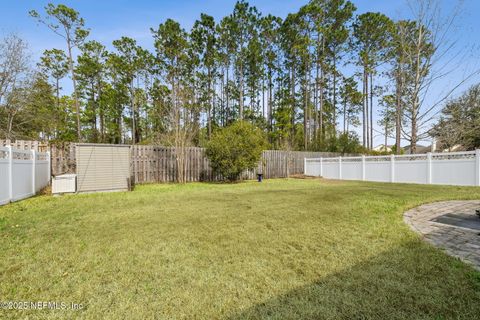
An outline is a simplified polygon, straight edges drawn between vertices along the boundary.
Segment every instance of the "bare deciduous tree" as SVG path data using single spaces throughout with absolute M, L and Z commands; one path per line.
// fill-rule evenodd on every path
M 46 15 L 43 18 L 37 11 L 33 10 L 29 12 L 32 17 L 36 19 L 40 23 L 46 26 L 57 35 L 63 38 L 66 42 L 68 57 L 68 65 L 70 70 L 73 86 L 73 94 L 75 103 L 77 127 L 77 137 L 79 141 L 82 141 L 80 115 L 80 105 L 74 65 L 73 50 L 77 47 L 84 43 L 85 39 L 89 34 L 89 30 L 85 28 L 85 24 L 84 20 L 77 11 L 63 4 L 56 5 L 49 3 L 45 8 Z
M 398 70 L 402 85 L 400 93 L 404 104 L 402 111 L 403 120 L 402 131 L 403 138 L 408 139 L 413 154 L 416 150 L 417 142 L 428 137 L 428 131 L 432 121 L 439 111 L 438 106 L 449 98 L 457 89 L 474 76 L 479 74 L 479 70 L 472 70 L 447 89 L 438 88 L 439 80 L 447 77 L 460 68 L 465 69 L 463 57 L 466 53 L 464 48 L 457 47 L 458 37 L 452 37 L 455 30 L 455 22 L 459 15 L 461 2 L 457 2 L 454 9 L 447 14 L 443 14 L 440 0 L 417 0 L 408 2 L 414 19 L 404 23 L 398 35 L 401 43 L 400 52 L 402 66 Z M 440 94 L 436 93 L 438 99 L 431 99 L 434 89 L 439 90 Z
M 28 63 L 29 59 L 26 42 L 14 34 L 5 36 L 0 42 L 0 106 L 1 110 L 6 116 L 6 121 L 2 130 L 7 138 L 12 138 L 12 128 L 14 119 L 16 115 L 20 110 L 24 104 L 21 102 L 22 98 L 22 88 L 27 80 L 29 68 Z

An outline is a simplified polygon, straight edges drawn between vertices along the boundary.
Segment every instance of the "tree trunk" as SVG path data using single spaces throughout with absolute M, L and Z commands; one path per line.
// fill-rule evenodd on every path
M 345 132 L 349 132 L 349 126 L 350 124 L 349 115 L 348 115 L 346 123 L 347 127 L 347 131 Z
M 373 149 L 373 72 L 371 72 L 370 75 L 370 149 Z
M 291 114 L 291 123 L 292 127 L 291 130 L 292 132 L 291 139 L 292 142 L 295 135 L 295 88 L 295 69 L 294 64 L 292 64 L 291 75 L 291 94 L 292 104 L 291 109 L 292 107 Z
M 410 138 L 411 146 L 411 153 L 414 154 L 416 153 L 416 148 L 418 136 L 417 138 L 417 129 L 418 131 L 417 124 L 417 113 L 418 107 L 416 102 L 415 100 L 412 110 L 411 129 L 411 140 Z
M 56 106 L 55 115 L 60 114 L 60 104 L 59 81 L 61 79 L 57 78 L 55 80 L 56 102 Z M 54 137 L 57 138 L 58 130 L 58 121 L 57 122 L 56 120 L 55 132 Z M 56 116 L 57 120 L 58 120 L 58 116 L 57 118 Z
M 273 84 L 272 83 L 272 79 L 271 70 L 269 70 L 269 84 L 268 103 L 268 116 L 269 132 L 271 133 L 273 130 L 273 111 L 272 100 L 273 102 L 272 95 L 272 88 Z
M 97 101 L 95 99 L 95 85 L 92 81 L 91 86 L 91 96 L 92 108 L 92 112 L 93 114 L 91 119 L 92 129 L 92 141 L 96 143 L 98 142 L 97 139 L 97 123 L 96 118 L 97 110 L 96 105 Z
M 211 72 L 209 67 L 207 74 L 208 72 L 208 79 L 207 92 L 208 92 L 207 96 L 209 97 L 208 101 L 207 112 L 207 122 L 208 129 L 207 127 L 208 133 L 208 139 L 210 139 L 212 130 L 212 124 L 211 126 L 212 121 L 211 114 L 211 102 L 212 104 L 211 95 Z
M 122 125 L 122 109 L 120 105 L 118 105 L 117 108 L 117 113 L 116 117 L 117 125 L 117 134 L 115 138 L 115 143 L 118 144 L 122 142 L 122 130 L 123 132 Z
M 307 150 L 308 142 L 308 127 L 307 129 L 308 123 L 308 96 L 307 73 L 306 71 L 304 82 L 304 108 L 304 150 Z
M 319 80 L 318 76 L 319 72 L 318 68 L 318 64 L 317 62 L 316 67 L 315 82 L 314 86 L 313 105 L 313 132 L 313 138 L 314 140 L 317 136 L 317 129 L 318 111 L 318 80 Z
M 366 68 L 364 67 L 363 73 L 363 77 L 362 94 L 363 92 L 362 102 L 363 106 L 362 111 L 362 125 L 363 127 L 362 144 L 365 149 L 367 147 L 366 142 L 367 133 L 366 114 L 366 108 L 367 110 L 366 101 Z
M 56 96 L 56 105 L 57 111 L 56 109 L 57 113 L 59 110 L 60 102 L 59 85 L 59 78 L 54 79 L 56 80 L 55 86 Z
M 402 88 L 400 76 L 400 72 L 398 72 L 396 78 L 396 106 L 395 123 L 396 121 L 395 128 L 395 136 L 396 154 L 398 155 L 400 154 L 401 134 L 401 120 L 402 116 L 401 97 Z
M 314 121 L 313 135 L 314 139 L 316 139 L 318 134 L 317 130 L 318 126 L 318 120 L 319 105 L 318 107 L 319 101 L 319 92 L 318 94 L 319 86 L 319 80 L 320 58 L 320 33 L 317 33 L 317 54 L 315 60 L 315 75 L 314 96 L 314 112 L 313 123 Z
M 320 133 L 321 137 L 320 141 L 324 141 L 323 140 L 325 133 L 324 119 L 323 115 L 324 111 L 324 105 L 325 99 L 324 95 L 325 77 L 326 71 L 325 71 L 323 63 L 322 62 L 321 69 L 321 73 L 320 94 Z M 322 36 L 322 55 L 325 51 L 325 36 Z
M 266 119 L 267 117 L 267 113 L 265 107 L 265 79 L 263 75 L 262 78 L 262 110 L 263 118 Z
M 100 135 L 100 139 L 103 144 L 105 141 L 105 137 L 104 114 L 104 110 L 102 104 L 100 103 L 101 99 L 102 92 L 101 81 L 98 81 L 97 88 L 99 100 L 99 115 Z
M 370 142 L 370 130 L 369 103 L 369 90 L 368 71 L 366 71 L 365 74 L 365 101 L 366 109 L 365 107 L 366 113 L 366 137 L 367 149 L 371 149 Z
M 337 80 L 336 73 L 337 73 L 336 66 L 336 54 L 334 54 L 333 57 L 333 101 L 333 124 L 334 134 L 336 137 L 336 122 L 337 118 L 336 111 L 336 84 Z
M 220 86 L 221 96 L 221 100 L 220 113 L 221 111 L 220 119 L 220 123 L 222 127 L 225 125 L 224 116 L 225 118 L 225 75 L 223 71 L 222 73 Z
M 215 123 L 217 115 L 216 104 L 216 93 L 215 95 L 216 81 L 214 77 L 212 80 L 211 89 L 212 87 L 211 94 L 211 100 L 212 110 L 211 123 L 211 127 L 212 127 L 212 123 Z M 212 132 L 212 128 L 211 129 Z
M 132 110 L 132 145 L 135 145 L 136 141 L 136 129 L 135 110 L 135 103 L 133 83 L 133 79 L 132 82 L 130 85 L 131 106 Z
M 244 95 L 243 82 L 244 78 L 243 73 L 243 65 L 244 64 L 240 63 L 240 71 L 239 78 L 240 76 L 239 83 L 239 119 L 242 120 L 243 120 L 244 105 L 243 104 L 243 93 Z
M 228 115 L 230 111 L 229 106 L 229 69 L 230 65 L 228 62 L 226 70 L 226 86 L 225 90 L 226 100 L 226 121 L 228 124 L 229 119 Z
M 72 50 L 71 41 L 69 36 L 67 33 L 67 39 L 68 57 L 68 61 L 73 83 L 73 90 L 75 106 L 76 115 L 77 131 L 77 138 L 80 143 L 82 140 L 81 130 L 80 115 L 80 108 L 78 96 L 77 91 L 76 79 L 74 69 L 73 63 Z
M 387 151 L 388 135 L 388 123 L 386 120 L 385 127 L 385 139 L 384 143 L 385 151 Z

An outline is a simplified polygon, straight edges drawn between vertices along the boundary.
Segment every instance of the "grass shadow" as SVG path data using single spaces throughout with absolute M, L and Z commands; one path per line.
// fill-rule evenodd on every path
M 251 319 L 454 319 L 475 319 L 480 313 L 480 305 L 477 300 L 480 296 L 480 273 L 456 259 L 448 256 L 425 244 L 414 241 L 379 255 L 341 271 L 322 278 L 308 285 L 290 291 L 255 305 L 229 317 L 230 320 Z

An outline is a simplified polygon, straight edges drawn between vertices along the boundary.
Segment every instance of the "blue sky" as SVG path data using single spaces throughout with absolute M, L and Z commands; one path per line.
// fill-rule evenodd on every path
M 65 4 L 74 8 L 85 18 L 87 26 L 92 29 L 90 39 L 95 39 L 110 47 L 112 41 L 123 36 L 128 36 L 136 39 L 138 43 L 147 48 L 152 48 L 152 42 L 150 27 L 155 27 L 169 17 L 180 22 L 184 28 L 189 29 L 202 12 L 214 16 L 217 21 L 232 11 L 236 0 L 139 0 L 135 1 L 119 0 L 69 0 L 52 2 Z M 12 32 L 17 34 L 28 41 L 31 54 L 34 58 L 38 58 L 45 49 L 57 48 L 64 49 L 62 39 L 50 32 L 46 27 L 38 25 L 28 14 L 28 10 L 35 9 L 40 12 L 49 1 L 42 1 L 0 0 L 0 10 L 2 17 L 0 24 L 0 36 Z M 480 0 L 465 0 L 461 15 L 457 20 L 457 30 L 449 36 L 457 38 L 456 48 L 480 48 Z M 352 0 L 358 9 L 357 14 L 369 11 L 379 11 L 394 19 L 405 18 L 409 16 L 409 11 L 406 0 Z M 440 81 L 432 91 L 429 100 L 433 101 L 447 88 L 461 80 L 465 73 L 474 68 L 480 67 L 478 49 L 463 59 L 463 65 L 447 78 Z M 264 14 L 270 13 L 284 18 L 289 13 L 296 11 L 308 1 L 290 0 L 249 0 L 250 4 L 255 6 Z M 442 6 L 447 13 L 452 7 L 453 1 L 442 0 Z M 480 78 L 475 78 L 462 87 L 458 93 L 474 82 L 480 82 Z M 70 86 L 68 80 L 64 85 L 65 91 L 69 90 Z M 381 137 L 376 137 L 376 144 L 383 141 Z

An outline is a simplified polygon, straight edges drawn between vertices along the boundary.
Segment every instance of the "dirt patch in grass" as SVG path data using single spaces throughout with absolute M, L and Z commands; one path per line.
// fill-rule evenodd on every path
M 289 178 L 298 179 L 321 179 L 321 177 L 311 176 L 306 175 L 302 174 L 293 174 L 295 175 L 290 175 Z

